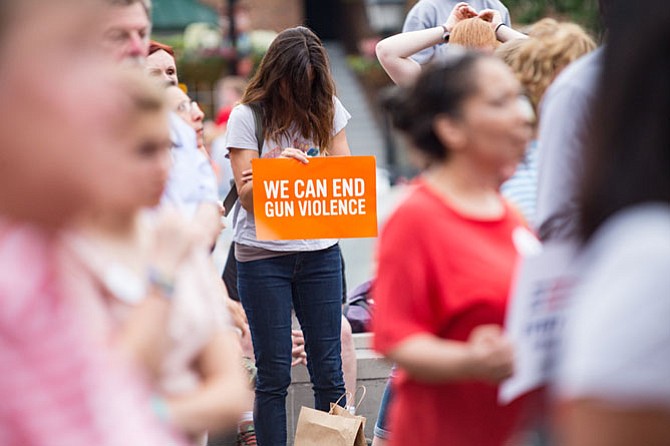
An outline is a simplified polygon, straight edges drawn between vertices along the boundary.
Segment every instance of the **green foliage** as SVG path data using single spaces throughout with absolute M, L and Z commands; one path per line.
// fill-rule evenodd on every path
M 507 5 L 514 21 L 523 24 L 531 24 L 544 17 L 554 17 L 565 20 L 573 21 L 585 27 L 593 33 L 599 33 L 599 20 L 597 0 L 507 0 L 503 3 Z
M 356 55 L 347 55 L 346 60 L 348 65 L 361 81 L 365 87 L 372 91 L 376 91 L 391 84 L 391 80 L 390 79 L 381 66 L 376 57 Z

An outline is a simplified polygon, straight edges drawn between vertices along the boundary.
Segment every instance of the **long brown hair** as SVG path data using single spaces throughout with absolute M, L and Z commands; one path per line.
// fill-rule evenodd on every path
M 262 60 L 256 73 L 249 83 L 241 102 L 245 104 L 257 102 L 263 106 L 263 120 L 264 138 L 276 141 L 283 137 L 289 138 L 290 131 L 298 131 L 301 136 L 314 142 L 323 150 L 328 150 L 332 139 L 335 86 L 332 78 L 327 54 L 319 38 L 310 29 L 300 26 L 282 31 L 275 39 Z

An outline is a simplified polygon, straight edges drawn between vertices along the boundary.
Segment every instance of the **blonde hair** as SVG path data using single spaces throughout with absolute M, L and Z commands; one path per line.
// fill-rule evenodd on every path
M 526 91 L 536 113 L 538 105 L 547 88 L 555 78 L 567 65 L 596 48 L 596 44 L 584 29 L 573 23 L 559 23 L 552 19 L 544 19 L 532 27 L 530 33 L 531 37 L 527 39 L 518 39 L 507 42 L 499 47 L 496 52 L 512 69 Z
M 527 30 L 527 35 L 531 37 L 540 37 L 553 34 L 557 32 L 560 28 L 561 24 L 556 20 L 552 18 L 544 18 L 529 26 Z
M 449 43 L 460 45 L 466 48 L 484 50 L 494 50 L 499 45 L 494 31 L 489 23 L 477 17 L 461 20 L 453 28 L 449 38 Z

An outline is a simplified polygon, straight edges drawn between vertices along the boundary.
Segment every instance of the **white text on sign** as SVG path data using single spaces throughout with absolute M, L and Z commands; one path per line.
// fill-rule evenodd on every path
M 366 201 L 364 197 L 365 193 L 365 181 L 361 178 L 333 178 L 330 183 L 325 179 L 296 179 L 291 186 L 290 180 L 265 180 L 263 184 L 267 200 L 264 207 L 265 215 L 270 218 L 294 217 L 297 210 L 301 216 L 327 216 L 350 215 L 366 215 Z M 289 188 L 293 188 L 293 195 L 297 200 L 290 200 Z M 335 198 L 325 199 L 330 196 Z

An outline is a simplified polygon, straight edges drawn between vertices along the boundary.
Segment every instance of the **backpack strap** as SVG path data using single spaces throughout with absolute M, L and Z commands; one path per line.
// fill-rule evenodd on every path
M 257 102 L 252 103 L 247 104 L 251 109 L 253 114 L 255 127 L 255 134 L 257 141 L 259 159 L 262 154 L 262 149 L 264 141 L 263 130 L 262 126 L 263 124 L 263 112 L 261 104 Z
M 251 109 L 253 114 L 255 129 L 255 134 L 257 141 L 258 156 L 261 157 L 264 142 L 262 122 L 263 112 L 261 104 L 257 102 L 247 104 Z M 234 180 L 232 186 L 223 202 L 224 210 L 224 216 L 227 216 L 232 209 L 239 196 Z

